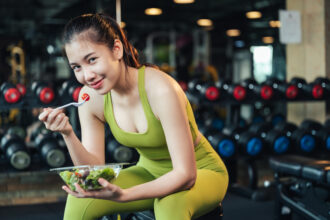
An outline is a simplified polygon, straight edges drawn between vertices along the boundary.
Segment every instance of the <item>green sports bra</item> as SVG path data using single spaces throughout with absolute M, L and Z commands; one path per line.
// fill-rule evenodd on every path
M 111 96 L 111 92 L 107 93 L 104 97 L 104 114 L 106 122 L 109 124 L 112 133 L 116 140 L 120 143 L 125 146 L 132 147 L 136 148 L 140 155 L 148 158 L 153 160 L 166 159 L 170 159 L 170 157 L 166 142 L 165 135 L 160 121 L 156 117 L 152 111 L 148 101 L 147 96 L 145 89 L 145 65 L 138 69 L 138 88 L 141 101 L 147 121 L 148 125 L 148 129 L 145 133 L 127 132 L 121 129 L 118 125 L 114 117 L 112 101 Z M 190 103 L 188 102 L 186 109 L 189 121 L 190 128 L 192 135 L 194 141 L 196 139 L 198 130 Z

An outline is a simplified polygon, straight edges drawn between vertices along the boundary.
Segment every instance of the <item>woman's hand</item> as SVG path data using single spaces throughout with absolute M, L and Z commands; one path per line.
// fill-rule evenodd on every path
M 68 186 L 63 186 L 62 189 L 66 191 L 69 194 L 78 198 L 90 198 L 103 199 L 110 200 L 118 202 L 125 202 L 124 195 L 124 190 L 119 187 L 115 185 L 110 183 L 101 177 L 98 181 L 103 187 L 101 190 L 95 191 L 86 191 L 80 187 L 78 183 L 75 183 L 76 191 L 72 191 Z
M 69 118 L 64 114 L 62 110 L 60 110 L 49 108 L 45 108 L 42 113 L 38 117 L 40 121 L 42 121 L 45 125 L 46 128 L 50 130 L 55 132 L 59 132 L 64 135 L 69 135 L 72 131 L 72 127 L 69 122 Z

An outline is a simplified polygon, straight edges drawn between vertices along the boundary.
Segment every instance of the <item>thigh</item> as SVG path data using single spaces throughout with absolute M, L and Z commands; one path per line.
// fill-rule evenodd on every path
M 224 174 L 210 170 L 202 169 L 197 171 L 197 176 L 195 184 L 191 189 L 175 193 L 160 199 L 155 199 L 154 207 L 156 218 L 158 220 L 164 220 L 168 219 L 175 220 L 184 220 L 193 219 L 198 217 L 207 213 L 216 207 L 223 199 L 226 193 L 228 185 L 228 176 Z
M 137 211 L 149 209 L 153 208 L 153 199 L 142 200 L 124 203 L 120 203 L 111 201 L 110 200 L 94 199 L 77 198 L 69 195 L 67 199 L 64 216 L 64 220 L 80 220 L 95 219 L 105 215 L 109 215 L 115 213 Z M 121 171 L 114 183 L 115 184 L 123 188 L 127 188 L 153 180 L 153 176 L 149 173 L 143 168 L 139 166 L 133 166 L 128 168 Z

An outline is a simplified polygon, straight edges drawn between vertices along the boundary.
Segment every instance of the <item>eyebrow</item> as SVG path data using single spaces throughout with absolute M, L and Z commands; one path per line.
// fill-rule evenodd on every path
M 83 60 L 85 60 L 90 56 L 96 52 L 92 52 L 88 54 L 83 57 Z M 73 63 L 75 62 L 71 63 L 69 64 L 71 65 L 75 65 L 78 63 Z

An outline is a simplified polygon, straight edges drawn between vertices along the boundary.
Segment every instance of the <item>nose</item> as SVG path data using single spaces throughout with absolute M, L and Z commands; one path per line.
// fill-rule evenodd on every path
M 86 82 L 90 82 L 93 81 L 96 76 L 96 75 L 91 69 L 87 68 L 85 68 L 84 71 L 84 78 Z

